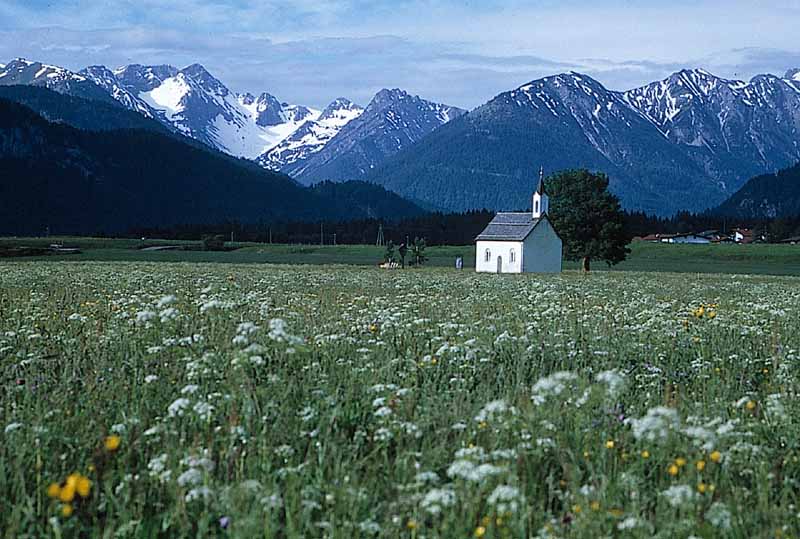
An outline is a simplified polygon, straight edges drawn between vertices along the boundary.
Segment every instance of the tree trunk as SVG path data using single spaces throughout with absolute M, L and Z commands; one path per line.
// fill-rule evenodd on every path
M 590 271 L 590 257 L 586 256 L 584 256 L 582 260 L 582 269 L 583 273 L 589 273 Z

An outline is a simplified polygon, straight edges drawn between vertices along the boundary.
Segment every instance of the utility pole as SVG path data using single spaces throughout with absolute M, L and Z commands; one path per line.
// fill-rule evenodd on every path
M 269 231 L 269 243 L 272 244 L 272 230 L 270 226 Z
M 323 246 L 324 244 L 324 239 L 323 224 L 321 221 L 320 226 L 320 245 Z
M 333 244 L 334 246 L 338 245 L 336 243 L 336 234 L 334 231 L 333 236 Z
M 377 238 L 376 242 L 376 246 L 383 246 L 384 244 L 384 237 L 382 223 L 379 223 Z

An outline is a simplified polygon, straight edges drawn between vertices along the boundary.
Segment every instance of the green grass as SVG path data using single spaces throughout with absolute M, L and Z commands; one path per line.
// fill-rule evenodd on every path
M 429 537 L 796 537 L 800 465 L 800 279 L 792 277 L 613 272 L 502 276 L 438 268 L 410 272 L 323 266 L 64 261 L 0 261 L 0 527 L 5 537 Z M 85 498 L 66 489 L 66 479 L 77 472 L 92 481 Z M 109 451 L 103 441 L 114 432 L 120 447 Z
M 20 260 L 117 261 L 216 263 L 257 264 L 267 263 L 280 264 L 310 264 L 321 265 L 340 264 L 369 266 L 380 263 L 385 249 L 376 246 L 362 245 L 333 246 L 236 243 L 237 250 L 225 252 L 207 252 L 200 250 L 163 251 L 158 252 L 137 250 L 143 243 L 139 240 L 67 237 L 63 238 L 0 238 L 0 248 L 17 245 L 46 246 L 56 241 L 82 249 L 82 254 L 20 258 Z M 593 263 L 593 270 L 745 274 L 800 275 L 800 245 L 672 245 L 637 242 L 632 244 L 628 260 L 610 268 L 600 260 Z M 428 265 L 438 267 L 453 267 L 456 256 L 463 256 L 465 269 L 474 268 L 474 246 L 434 246 L 427 249 Z M 146 245 L 179 245 L 199 250 L 199 242 L 156 240 L 148 240 Z M 564 269 L 579 269 L 577 262 L 565 261 Z

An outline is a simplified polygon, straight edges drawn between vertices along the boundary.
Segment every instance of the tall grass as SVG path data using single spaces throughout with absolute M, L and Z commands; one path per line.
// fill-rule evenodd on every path
M 402 272 L 343 268 L 125 263 L 38 263 L 0 263 L 0 433 L 0 526 L 6 537 L 490 537 L 789 537 L 798 535 L 798 386 L 800 282 L 793 278 L 621 273 L 503 276 L 436 270 Z M 86 496 L 69 490 L 80 478 L 91 482 Z

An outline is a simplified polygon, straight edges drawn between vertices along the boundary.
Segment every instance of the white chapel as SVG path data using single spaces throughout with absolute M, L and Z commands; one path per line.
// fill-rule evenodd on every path
M 521 273 L 526 272 L 549 273 L 560 272 L 562 268 L 562 241 L 547 216 L 549 200 L 545 190 L 543 172 L 540 168 L 538 187 L 533 195 L 531 212 L 506 212 L 498 213 L 476 239 L 476 271 L 496 273 Z

